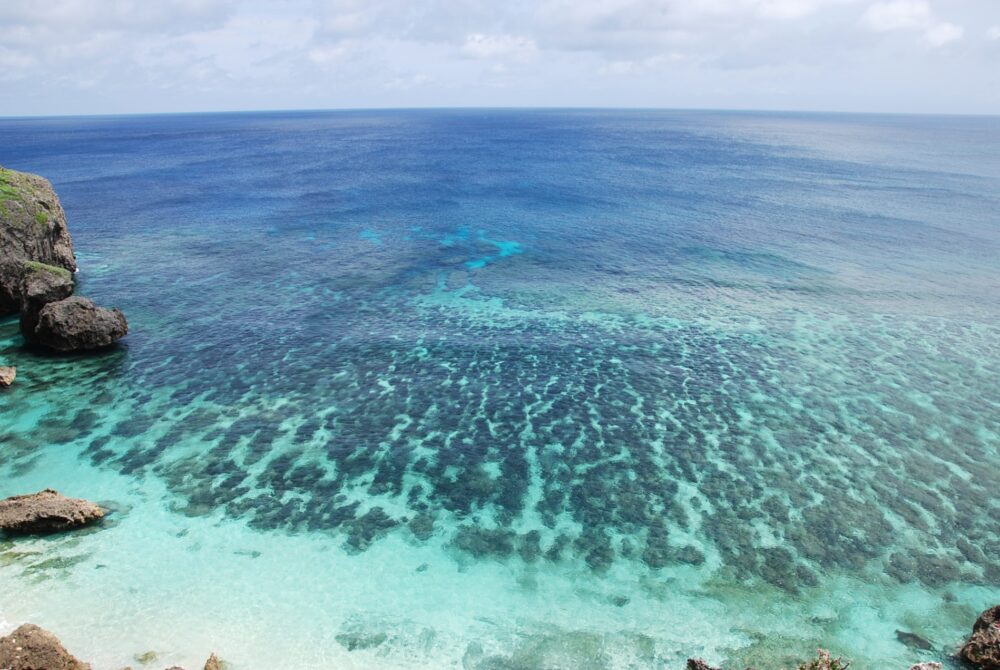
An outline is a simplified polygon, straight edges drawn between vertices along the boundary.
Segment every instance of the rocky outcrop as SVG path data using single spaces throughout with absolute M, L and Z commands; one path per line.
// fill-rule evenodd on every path
M 0 667 L 4 670 L 90 670 L 91 666 L 78 660 L 69 653 L 54 635 L 32 624 L 24 624 L 6 637 L 0 638 Z
M 97 307 L 90 299 L 74 296 L 45 304 L 34 317 L 22 318 L 22 334 L 28 342 L 62 352 L 90 350 L 108 346 L 128 333 L 128 324 L 121 310 Z
M 974 624 L 972 635 L 960 650 L 959 656 L 971 666 L 980 670 L 1000 670 L 1000 604 L 983 612 Z
M 120 311 L 100 308 L 84 298 L 72 298 L 74 283 L 72 272 L 76 270 L 76 262 L 64 212 L 50 183 L 38 176 L 0 168 L 0 316 L 17 311 L 21 312 L 21 333 L 28 343 L 66 352 L 94 349 L 109 345 L 127 333 L 127 322 Z
M 58 198 L 49 182 L 40 176 L 0 168 L 0 316 L 17 312 L 21 309 L 21 287 L 25 273 L 31 269 L 28 264 L 45 265 L 71 273 L 77 266 L 64 212 Z
M 10 367 L 0 366 L 0 388 L 6 388 L 12 385 L 16 378 L 16 367 Z
M 32 262 L 26 262 L 21 284 L 21 311 L 20 326 L 22 334 L 28 342 L 32 341 L 39 314 L 46 304 L 66 299 L 72 295 L 74 286 L 71 274 L 64 269 Z
M 0 501 L 0 530 L 14 534 L 44 534 L 58 532 L 80 527 L 99 520 L 105 516 L 104 510 L 94 503 L 85 500 L 68 498 L 51 489 L 46 489 L 36 494 L 16 496 Z
M 942 664 L 937 662 L 923 662 L 911 666 L 909 670 L 942 670 L 943 668 Z

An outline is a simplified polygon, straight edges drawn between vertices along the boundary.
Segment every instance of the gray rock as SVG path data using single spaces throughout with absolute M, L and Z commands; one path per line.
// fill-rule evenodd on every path
M 128 323 L 120 310 L 100 308 L 88 299 L 77 296 L 73 296 L 60 301 L 48 303 L 39 311 L 36 324 L 30 334 L 22 331 L 27 341 L 61 352 L 70 352 L 96 349 L 110 345 L 128 333 Z
M 85 500 L 68 498 L 51 489 L 46 489 L 34 494 L 16 496 L 0 501 L 0 530 L 10 533 L 31 534 L 53 533 L 83 526 L 101 519 L 105 516 L 104 510 L 94 503 Z M 5 668 L 0 662 L 0 668 Z
M 941 663 L 935 662 L 923 662 L 911 666 L 909 670 L 942 670 L 943 667 Z
M 0 638 L 0 668 L 7 670 L 90 670 L 91 666 L 78 660 L 69 653 L 54 635 L 32 624 L 24 624 L 6 637 Z
M 16 378 L 16 367 L 0 367 L 0 388 L 6 388 L 12 385 Z
M 25 262 L 22 278 L 20 329 L 27 342 L 32 342 L 39 314 L 46 304 L 66 299 L 72 295 L 74 288 L 72 276 L 65 269 L 33 262 Z
M 0 168 L 0 316 L 17 312 L 21 309 L 21 288 L 24 275 L 29 268 L 28 263 L 44 264 L 70 272 L 75 271 L 77 266 L 64 211 L 50 183 L 40 176 Z

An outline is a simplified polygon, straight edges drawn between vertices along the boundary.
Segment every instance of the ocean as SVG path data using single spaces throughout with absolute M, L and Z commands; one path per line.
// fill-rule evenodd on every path
M 0 633 L 26 620 L 52 629 L 78 657 L 113 670 L 155 651 L 155 666 L 199 667 L 213 650 L 239 670 L 279 668 L 680 669 L 689 656 L 765 669 L 789 667 L 822 646 L 878 670 L 945 658 L 982 610 L 1000 597 L 1000 118 L 601 110 L 412 110 L 0 119 L 0 164 L 50 178 L 67 212 L 80 266 L 78 292 L 125 311 L 132 331 L 119 347 L 93 356 L 49 357 L 22 348 L 15 317 L 0 321 L 0 364 L 18 365 L 18 382 L 0 397 L 0 497 L 51 487 L 115 510 L 103 528 L 52 537 L 0 540 Z M 933 649 L 907 647 L 895 631 L 919 634 Z

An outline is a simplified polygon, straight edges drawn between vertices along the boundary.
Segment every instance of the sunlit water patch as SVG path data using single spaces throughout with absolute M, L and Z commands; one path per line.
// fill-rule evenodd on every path
M 980 609 L 1000 595 L 1000 544 L 995 493 L 1000 487 L 1000 330 L 997 284 L 998 131 L 993 120 L 860 119 L 687 114 L 443 113 L 256 115 L 2 122 L 7 165 L 49 175 L 63 196 L 79 248 L 83 291 L 124 308 L 134 329 L 123 347 L 91 358 L 49 358 L 21 349 L 13 319 L 0 324 L 0 357 L 19 366 L 18 386 L 0 397 L 2 494 L 52 486 L 114 507 L 108 527 L 79 535 L 0 545 L 0 618 L 48 624 L 100 667 L 119 667 L 145 651 L 192 665 L 213 649 L 243 667 L 680 668 L 688 654 L 777 666 L 824 643 L 874 668 L 942 657 Z M 902 645 L 896 629 L 932 640 L 931 653 Z M 924 162 L 935 150 L 949 157 L 942 169 Z M 867 139 L 827 146 L 823 134 Z M 72 165 L 56 158 L 55 150 L 75 152 Z

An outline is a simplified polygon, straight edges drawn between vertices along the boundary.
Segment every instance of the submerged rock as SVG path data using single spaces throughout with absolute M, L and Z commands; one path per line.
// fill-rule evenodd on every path
M 16 378 L 16 367 L 0 367 L 0 388 L 6 388 L 12 385 Z
M 941 663 L 933 662 L 923 662 L 911 666 L 909 670 L 942 670 L 943 667 Z
M 219 659 L 217 655 L 213 653 L 210 656 L 205 665 L 203 670 L 223 670 L 225 666 L 223 662 Z
M 974 624 L 972 634 L 968 640 L 961 649 L 959 655 L 963 660 L 979 670 L 1000 670 L 1000 604 L 983 612 Z
M 38 313 L 36 325 L 31 333 L 23 333 L 28 341 L 60 352 L 69 352 L 96 349 L 110 345 L 128 333 L 128 323 L 120 310 L 100 308 L 88 299 L 76 296 L 46 304 Z
M 21 288 L 25 273 L 29 271 L 31 263 L 45 265 L 71 272 L 76 270 L 76 262 L 64 212 L 58 198 L 49 182 L 41 177 L 0 167 L 0 316 L 21 310 Z
M 900 630 L 896 630 L 895 634 L 898 641 L 908 647 L 915 650 L 922 651 L 932 650 L 934 648 L 932 643 L 928 640 L 914 633 Z
M 69 653 L 55 636 L 42 628 L 31 624 L 24 624 L 6 637 L 0 638 L 0 667 L 4 670 L 90 670 L 91 666 L 78 660 Z
M 0 529 L 8 533 L 33 534 L 52 533 L 77 528 L 101 519 L 105 514 L 104 510 L 94 503 L 85 500 L 68 498 L 51 489 L 47 489 L 34 494 L 16 496 L 0 501 Z

